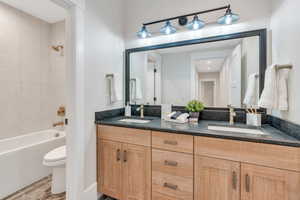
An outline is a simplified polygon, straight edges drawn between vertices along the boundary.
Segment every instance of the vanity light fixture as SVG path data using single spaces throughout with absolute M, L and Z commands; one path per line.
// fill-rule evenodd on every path
M 172 26 L 170 21 L 167 21 L 165 25 L 160 29 L 160 31 L 162 34 L 166 34 L 167 35 L 172 34 L 176 32 L 176 28 Z
M 169 18 L 164 19 L 146 23 L 144 23 L 141 29 L 136 35 L 140 38 L 147 38 L 151 36 L 151 33 L 147 30 L 146 25 L 148 28 L 148 26 L 159 23 L 163 23 L 164 22 L 165 24 L 160 30 L 161 33 L 167 35 L 175 33 L 177 31 L 175 27 L 171 25 L 171 21 L 176 20 L 178 20 L 178 24 L 182 26 L 186 26 L 187 29 L 192 30 L 196 30 L 200 29 L 204 27 L 206 23 L 204 21 L 200 20 L 198 15 L 217 11 L 222 10 L 226 10 L 226 12 L 224 16 L 220 17 L 217 21 L 218 24 L 225 25 L 229 25 L 233 23 L 238 21 L 240 19 L 239 15 L 232 13 L 231 7 L 232 6 L 229 5 L 221 7 L 207 10 L 206 10 L 188 14 Z M 192 17 L 190 16 L 194 16 L 193 20 L 192 21 L 188 23 L 188 17 Z
M 225 15 L 221 17 L 218 19 L 218 23 L 224 25 L 229 25 L 233 23 L 238 21 L 240 17 L 239 16 L 239 15 L 232 13 L 230 6 L 229 6 L 226 11 Z
M 143 26 L 139 32 L 137 34 L 138 37 L 143 39 L 149 37 L 151 37 L 151 34 L 147 29 L 145 25 L 143 25 Z
M 197 30 L 203 28 L 205 26 L 205 22 L 199 19 L 200 18 L 196 15 L 195 15 L 192 21 L 193 22 L 188 23 L 187 28 L 191 30 Z

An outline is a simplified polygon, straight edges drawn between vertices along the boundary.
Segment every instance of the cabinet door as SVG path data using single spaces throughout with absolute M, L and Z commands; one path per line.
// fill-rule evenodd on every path
M 195 200 L 240 200 L 240 163 L 224 160 L 205 157 L 197 156 L 195 158 L 195 190 L 194 188 L 195 194 Z
M 99 170 L 98 177 L 98 183 L 100 183 L 99 191 L 102 193 L 115 198 L 120 199 L 121 199 L 122 191 L 122 160 L 121 156 L 122 148 L 122 144 L 117 142 L 108 141 L 104 140 L 100 140 L 99 145 L 100 152 L 98 155 L 98 165 L 100 169 L 97 170 Z
M 241 173 L 242 178 L 241 179 L 242 183 L 241 184 L 242 189 L 241 190 L 241 194 L 242 200 L 300 200 L 300 173 L 277 169 L 246 164 L 242 164 Z
M 124 200 L 150 200 L 151 196 L 151 151 L 150 147 L 147 147 L 135 145 L 124 144 L 123 147 L 123 194 Z

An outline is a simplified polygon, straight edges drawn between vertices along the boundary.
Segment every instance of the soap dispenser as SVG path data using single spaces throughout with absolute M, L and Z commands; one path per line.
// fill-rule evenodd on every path
M 127 117 L 131 117 L 131 107 L 129 103 L 128 101 L 125 107 L 125 116 Z

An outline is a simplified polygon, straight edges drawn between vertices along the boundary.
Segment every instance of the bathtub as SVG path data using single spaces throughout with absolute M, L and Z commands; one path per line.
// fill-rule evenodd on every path
M 42 163 L 44 155 L 55 148 L 60 146 L 65 145 L 65 132 L 49 129 L 51 130 L 46 130 L 32 133 L 21 136 L 5 139 L 0 140 L 0 199 L 1 199 L 29 185 L 42 178 L 47 176 L 51 173 L 51 169 L 43 165 Z

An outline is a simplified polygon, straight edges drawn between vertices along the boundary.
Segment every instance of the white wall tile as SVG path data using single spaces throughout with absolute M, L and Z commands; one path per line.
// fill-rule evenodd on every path
M 1 130 L 0 135 L 0 139 L 26 134 L 36 131 L 52 128 L 52 124 L 62 119 L 56 116 L 57 107 L 66 104 L 65 75 L 65 57 L 56 52 L 51 49 L 51 45 L 65 44 L 65 23 L 61 22 L 54 24 L 50 24 L 15 9 L 2 3 L 0 3 L 0 85 L 0 124 Z

